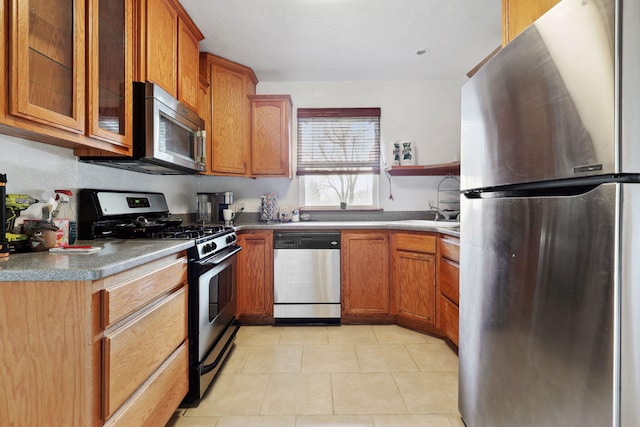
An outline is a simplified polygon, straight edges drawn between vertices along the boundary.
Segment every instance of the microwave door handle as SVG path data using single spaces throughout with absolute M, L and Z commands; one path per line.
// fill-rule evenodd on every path
M 206 162 L 206 150 L 205 152 L 206 144 L 206 130 L 200 130 L 196 132 L 197 137 L 194 140 L 196 146 L 194 147 L 197 154 L 197 161 L 204 165 Z

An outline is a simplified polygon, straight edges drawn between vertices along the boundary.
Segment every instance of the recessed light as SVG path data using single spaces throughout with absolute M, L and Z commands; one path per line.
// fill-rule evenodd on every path
M 423 55 L 429 52 L 429 49 L 420 49 L 416 51 L 416 55 Z

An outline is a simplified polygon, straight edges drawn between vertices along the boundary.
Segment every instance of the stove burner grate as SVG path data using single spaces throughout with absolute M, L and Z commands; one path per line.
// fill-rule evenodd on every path
M 209 236 L 215 236 L 233 231 L 233 228 L 229 227 L 211 225 L 213 226 L 207 226 L 195 225 L 193 226 L 182 226 L 169 228 L 153 233 L 152 238 L 169 239 L 197 239 Z

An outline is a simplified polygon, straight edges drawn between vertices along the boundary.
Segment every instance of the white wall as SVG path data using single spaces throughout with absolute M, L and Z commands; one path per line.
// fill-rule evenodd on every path
M 0 134 L 0 172 L 8 175 L 7 191 L 11 193 L 25 193 L 37 198 L 47 198 L 58 188 L 76 189 L 81 188 L 121 189 L 164 192 L 167 197 L 172 214 L 194 212 L 196 192 L 235 191 L 236 203 L 244 205 L 247 211 L 258 211 L 260 194 L 276 191 L 281 206 L 299 206 L 298 179 L 266 178 L 258 179 L 200 176 L 160 176 L 137 173 L 78 162 L 71 150 L 11 137 Z M 381 107 L 381 140 L 386 158 L 391 158 L 390 143 L 394 141 L 414 141 L 418 164 L 444 163 L 459 159 L 460 129 L 460 89 L 463 81 L 445 81 L 373 82 L 300 82 L 292 83 L 260 82 L 257 89 L 258 93 L 291 94 L 295 108 L 334 107 Z M 437 185 L 442 177 L 391 177 L 391 191 L 395 200 L 389 200 L 390 188 L 386 175 L 380 175 L 380 204 L 383 209 L 393 211 L 426 210 L 428 200 L 435 200 Z
M 416 146 L 417 164 L 438 164 L 460 159 L 460 91 L 463 81 L 448 80 L 444 81 L 409 81 L 331 82 L 262 82 L 258 84 L 257 94 L 291 94 L 294 106 L 294 119 L 296 108 L 381 107 L 381 141 L 383 145 L 385 159 L 391 159 L 392 141 L 413 141 Z M 427 209 L 427 200 L 437 200 L 437 185 L 443 177 L 391 177 L 391 190 L 387 178 L 383 173 L 380 177 L 380 205 L 383 209 L 392 211 L 423 210 Z M 261 179 L 250 181 L 231 179 L 199 182 L 201 191 L 235 191 L 236 201 L 245 205 L 248 211 L 257 211 L 259 196 L 269 190 L 278 193 L 279 204 L 291 207 L 299 205 L 299 194 L 298 181 L 296 177 L 291 181 L 280 179 Z M 296 140 L 294 123 L 293 146 Z M 395 200 L 389 199 L 390 191 Z

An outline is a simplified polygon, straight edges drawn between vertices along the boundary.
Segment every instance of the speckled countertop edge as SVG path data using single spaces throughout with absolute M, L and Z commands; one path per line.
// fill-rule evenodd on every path
M 17 253 L 12 254 L 5 260 L 0 262 L 0 281 L 76 281 L 97 280 L 187 249 L 195 244 L 192 240 L 163 240 L 138 239 L 134 240 L 110 240 L 78 241 L 75 245 L 88 245 L 100 247 L 100 251 L 93 253 L 77 253 L 67 254 L 43 252 Z
M 240 224 L 235 226 L 236 231 L 259 229 L 282 230 L 302 230 L 325 229 L 341 230 L 346 229 L 381 229 L 396 230 L 419 231 L 439 233 L 460 237 L 459 227 L 449 227 L 427 226 L 419 223 L 413 220 L 401 220 L 399 221 L 306 221 L 282 223 L 278 222 L 267 223 L 265 222 Z

